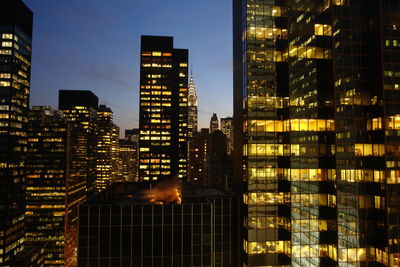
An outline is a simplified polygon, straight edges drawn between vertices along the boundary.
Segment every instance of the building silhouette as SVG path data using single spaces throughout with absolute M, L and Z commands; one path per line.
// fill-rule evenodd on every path
M 7 266 L 19 256 L 24 249 L 25 221 L 24 209 L 25 205 L 25 170 L 27 146 L 27 127 L 29 107 L 31 64 L 32 40 L 32 31 L 33 15 L 31 11 L 22 1 L 5 0 L 1 2 L 0 15 L 0 36 L 1 40 L 0 53 L 0 266 Z
M 398 130 L 400 126 L 399 64 L 400 60 L 398 47 L 400 2 L 396 1 L 315 1 L 277 1 L 263 2 L 234 0 L 234 128 L 244 130 L 235 132 L 234 143 L 235 178 L 237 189 L 241 189 L 244 196 L 243 262 L 245 266 L 400 266 L 399 198 L 398 179 Z
M 214 131 L 219 130 L 219 123 L 218 118 L 216 113 L 213 113 L 213 114 L 210 120 L 210 133 L 211 135 Z
M 209 141 L 209 136 L 210 136 L 208 128 L 203 128 L 198 132 L 194 133 L 193 137 L 189 140 L 189 164 L 188 177 L 188 181 L 196 185 L 203 186 L 208 184 L 207 160 Z
M 141 43 L 140 91 L 140 120 L 139 124 L 140 132 L 140 139 L 139 143 L 140 151 L 140 180 L 145 181 L 156 181 L 170 179 L 175 176 L 180 180 L 186 180 L 188 159 L 187 152 L 188 128 L 188 49 L 175 49 L 173 46 L 173 38 L 160 36 L 141 36 Z

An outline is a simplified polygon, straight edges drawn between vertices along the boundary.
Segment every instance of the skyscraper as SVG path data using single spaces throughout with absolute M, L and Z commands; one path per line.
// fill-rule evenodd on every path
M 112 110 L 108 107 L 104 105 L 100 105 L 97 112 L 97 117 L 96 124 L 97 122 L 96 151 L 96 169 L 95 190 L 98 192 L 106 188 L 113 182 L 115 182 L 117 175 L 118 147 L 116 143 L 117 141 L 119 144 L 119 135 L 115 133 L 119 131 L 113 122 L 113 114 Z
M 193 75 L 191 74 L 189 83 L 188 104 L 188 132 L 189 138 L 193 136 L 193 133 L 197 132 L 198 126 L 198 102 L 195 84 L 194 82 Z
M 91 194 L 96 190 L 94 188 L 96 176 L 95 168 L 96 162 L 95 154 L 96 144 L 96 135 L 97 131 L 96 127 L 96 123 L 98 104 L 98 97 L 90 91 L 86 90 L 59 90 L 59 110 L 63 111 L 64 115 L 67 119 L 69 121 L 77 125 L 77 129 L 81 126 L 82 130 L 76 130 L 74 133 L 75 137 L 74 144 L 77 146 L 75 150 L 77 154 L 73 156 L 76 169 L 71 172 L 82 177 L 78 179 L 86 180 L 86 188 L 81 188 L 78 190 L 85 190 L 89 196 Z
M 213 114 L 210 121 L 210 133 L 211 135 L 214 131 L 219 130 L 219 123 L 218 118 L 216 113 L 213 113 Z
M 400 52 L 397 48 L 400 35 L 399 1 L 348 1 L 344 0 L 324 1 L 315 0 L 267 2 L 234 0 L 234 126 L 244 131 L 236 131 L 234 155 L 236 168 L 235 177 L 239 184 L 242 179 L 246 181 L 243 191 L 244 199 L 243 265 L 251 266 L 400 266 L 399 198 L 398 183 L 398 141 L 397 132 L 400 127 L 399 92 Z
M 44 252 L 45 258 L 44 263 L 48 266 L 64 266 L 64 253 L 65 235 L 68 234 L 65 230 L 66 222 L 65 218 L 68 213 L 67 206 L 69 206 L 66 202 L 68 198 L 67 194 L 69 193 L 68 182 L 70 172 L 68 168 L 70 157 L 70 142 L 71 128 L 68 124 L 62 113 L 47 106 L 34 106 L 30 111 L 29 116 L 28 139 L 28 157 L 26 165 L 27 172 L 26 203 L 26 210 L 25 210 L 27 230 L 26 235 L 27 246 L 37 249 L 41 247 L 45 248 Z
M 31 60 L 32 36 L 32 26 L 33 14 L 23 2 L 18 0 L 5 0 L 0 3 L 0 36 L 1 40 L 0 47 L 0 266 L 7 266 L 14 257 L 19 255 L 24 247 L 25 221 L 24 209 L 25 203 L 25 165 L 27 146 L 27 127 L 29 107 Z
M 227 151 L 228 155 L 231 155 L 233 148 L 233 133 L 234 135 L 233 126 L 233 118 L 231 117 L 227 117 L 225 118 L 221 118 L 221 130 L 225 135 L 227 139 Z
M 184 181 L 187 177 L 187 160 L 188 118 L 188 49 L 175 49 L 173 46 L 173 37 L 149 36 L 142 36 L 141 41 L 140 107 L 140 179 L 154 181 L 168 179 L 176 177 Z

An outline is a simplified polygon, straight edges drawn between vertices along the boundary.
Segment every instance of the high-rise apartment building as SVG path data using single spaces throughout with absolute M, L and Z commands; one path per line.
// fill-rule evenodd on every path
M 188 132 L 189 138 L 192 137 L 195 132 L 197 132 L 198 126 L 198 101 L 195 84 L 194 82 L 193 75 L 191 74 L 189 82 L 188 103 Z
M 227 152 L 230 156 L 233 150 L 233 132 L 234 134 L 233 127 L 233 118 L 231 117 L 227 117 L 225 118 L 221 118 L 221 130 L 225 135 L 227 139 Z
M 216 113 L 213 113 L 213 114 L 210 120 L 210 133 L 212 133 L 217 130 L 219 130 L 219 123 L 218 118 Z
M 400 51 L 398 47 L 400 36 L 400 1 L 375 1 L 338 0 L 274 1 L 234 0 L 234 128 L 244 130 L 235 132 L 235 177 L 238 186 L 244 179 L 243 195 L 244 203 L 243 266 L 400 266 L 399 171 L 398 159 L 399 155 L 400 103 Z
M 175 49 L 173 46 L 173 37 L 149 36 L 142 36 L 141 41 L 140 108 L 140 179 L 152 181 L 170 179 L 174 177 L 179 178 L 179 180 L 186 180 L 187 174 L 187 160 L 188 118 L 188 49 Z
M 114 125 L 113 120 L 113 114 L 112 110 L 108 107 L 104 105 L 100 105 L 97 112 L 97 135 L 96 137 L 97 143 L 95 151 L 96 163 L 96 176 L 94 188 L 98 192 L 106 188 L 117 179 L 118 150 L 119 140 L 119 131 L 118 127 Z
M 24 209 L 25 205 L 25 165 L 27 146 L 27 128 L 29 106 L 30 84 L 33 14 L 23 2 L 18 0 L 2 0 L 0 6 L 0 266 L 9 266 L 14 257 L 18 256 L 24 247 L 25 223 Z

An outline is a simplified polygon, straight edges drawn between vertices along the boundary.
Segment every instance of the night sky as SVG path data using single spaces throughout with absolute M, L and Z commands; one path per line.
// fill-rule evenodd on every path
M 23 0 L 34 13 L 34 27 L 31 90 L 31 105 L 49 105 L 58 109 L 58 89 L 92 90 L 99 98 L 100 103 L 110 106 L 114 112 L 114 121 L 121 129 L 121 135 L 124 129 L 138 127 L 139 89 L 139 56 L 141 35 L 158 35 L 173 36 L 175 48 L 189 48 L 190 63 L 192 67 L 199 99 L 199 127 L 208 127 L 212 113 L 216 112 L 219 118 L 232 115 L 232 43 L 231 0 L 73 0 L 64 1 L 44 0 Z

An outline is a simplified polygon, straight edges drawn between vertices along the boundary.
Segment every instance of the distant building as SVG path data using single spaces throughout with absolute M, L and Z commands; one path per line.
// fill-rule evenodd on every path
M 231 117 L 227 117 L 225 118 L 221 118 L 221 130 L 225 135 L 227 139 L 227 154 L 230 155 L 231 155 L 233 148 L 233 118 Z
M 33 13 L 21 0 L 2 0 L 0 4 L 0 118 L 0 265 L 9 266 L 14 257 L 18 257 L 24 247 L 25 229 L 24 209 L 25 205 L 25 172 L 27 141 L 27 129 L 29 105 L 31 66 Z
M 82 126 L 83 130 L 74 133 L 74 143 L 76 147 L 74 148 L 76 153 L 73 157 L 74 161 L 75 170 L 72 170 L 73 173 L 79 176 L 86 181 L 86 188 L 82 188 L 79 190 L 85 190 L 89 196 L 95 191 L 94 187 L 96 178 L 96 142 L 97 128 L 96 124 L 98 105 L 98 97 L 90 91 L 86 90 L 59 90 L 59 110 L 61 110 L 69 122 L 73 122 Z
M 134 142 L 130 140 L 124 139 L 119 139 L 119 159 L 120 163 L 119 164 L 118 181 L 123 182 L 137 182 L 139 179 L 139 151 L 138 142 Z
M 151 189 L 150 184 L 136 183 L 117 183 L 80 206 L 79 230 L 79 246 L 78 255 L 80 267 L 110 266 L 126 266 L 149 267 L 169 266 L 186 267 L 238 267 L 238 227 L 239 221 L 237 216 L 238 208 L 238 199 L 228 192 L 217 188 L 209 187 L 183 187 L 181 193 L 174 187 L 165 186 Z
M 208 183 L 207 164 L 207 155 L 209 135 L 209 128 L 202 128 L 200 132 L 196 132 L 190 140 L 189 143 L 189 161 L 188 180 L 192 183 L 198 185 L 205 185 Z
M 188 104 L 188 134 L 189 138 L 193 136 L 197 131 L 198 127 L 198 101 L 195 84 L 194 82 L 193 75 L 191 74 L 189 83 Z
M 108 107 L 104 105 L 100 105 L 97 112 L 96 129 L 96 147 L 95 151 L 96 155 L 96 169 L 95 190 L 98 192 L 106 188 L 113 182 L 117 179 L 118 150 L 119 142 L 119 128 L 113 124 L 113 114 L 112 110 Z
M 126 129 L 125 132 L 125 138 L 126 140 L 130 140 L 130 141 L 139 143 L 139 139 L 140 131 L 139 129 Z
M 211 117 L 210 124 L 210 133 L 212 133 L 217 130 L 219 130 L 219 123 L 218 118 L 216 113 L 213 113 L 213 116 Z
M 175 176 L 181 180 L 186 180 L 187 176 L 187 165 L 188 161 L 187 157 L 188 123 L 188 49 L 175 49 L 173 46 L 173 37 L 151 36 L 141 36 L 140 98 L 140 120 L 139 124 L 140 132 L 140 179 L 144 181 L 157 181 L 170 179 Z
M 232 166 L 231 157 L 227 153 L 227 139 L 225 135 L 219 130 L 217 130 L 212 133 L 209 136 L 207 154 L 207 167 L 208 185 L 218 186 L 222 187 L 229 188 L 231 183 L 232 177 Z

